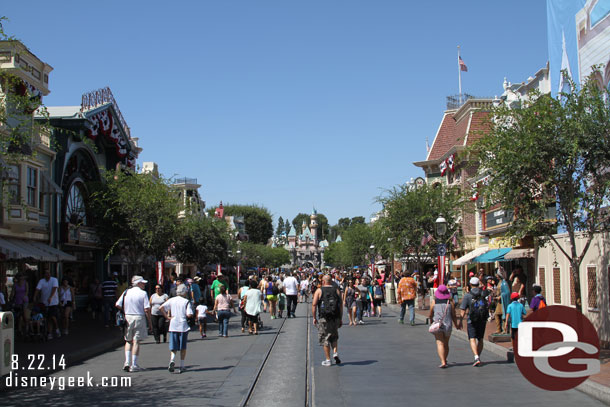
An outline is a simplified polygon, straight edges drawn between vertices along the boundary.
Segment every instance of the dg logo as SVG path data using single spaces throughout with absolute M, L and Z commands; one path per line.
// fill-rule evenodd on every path
M 595 328 L 586 317 L 575 309 L 564 306 L 555 305 L 542 308 L 528 316 L 519 326 L 514 350 L 516 363 L 519 369 L 528 381 L 544 390 L 559 391 L 567 390 L 577 386 L 586 380 L 590 375 L 600 372 L 599 352 L 599 339 Z

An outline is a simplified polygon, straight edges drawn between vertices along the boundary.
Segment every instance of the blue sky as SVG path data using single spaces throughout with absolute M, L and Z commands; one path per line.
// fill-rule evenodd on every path
M 520 83 L 547 63 L 546 4 L 542 0 L 486 1 L 310 0 L 304 1 L 108 1 L 103 3 L 75 1 L 5 1 L 0 14 L 10 18 L 4 29 L 24 42 L 37 56 L 54 67 L 50 77 L 51 94 L 43 100 L 47 106 L 78 105 L 84 92 L 109 85 L 134 136 L 144 150 L 137 162 L 156 161 L 165 176 L 197 177 L 209 207 L 222 202 L 263 204 L 275 217 L 293 218 L 298 212 L 311 212 L 313 205 L 334 224 L 339 217 L 369 216 L 380 208 L 373 200 L 385 189 L 423 174 L 412 162 L 425 159 L 427 136 L 431 144 L 445 108 L 445 96 L 458 93 L 457 44 L 470 71 L 462 74 L 463 91 L 478 96 L 501 95 L 503 78 Z

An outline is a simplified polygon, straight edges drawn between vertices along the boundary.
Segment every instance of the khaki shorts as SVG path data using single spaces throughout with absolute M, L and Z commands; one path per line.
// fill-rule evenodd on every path
M 147 332 L 146 319 L 144 315 L 126 315 L 127 326 L 126 328 L 124 337 L 126 341 L 131 342 L 132 340 L 141 341 L 147 337 Z
M 322 346 L 331 346 L 332 343 L 337 341 L 339 337 L 338 331 L 340 319 L 328 319 L 320 318 L 317 325 L 318 331 L 319 344 Z

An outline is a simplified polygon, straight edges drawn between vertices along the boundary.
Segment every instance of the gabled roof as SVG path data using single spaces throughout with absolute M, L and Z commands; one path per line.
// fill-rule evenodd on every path
M 460 109 L 445 111 L 431 148 L 427 156 L 426 161 L 414 163 L 420 167 L 429 161 L 439 161 L 447 157 L 445 156 L 456 147 L 464 147 L 472 145 L 475 141 L 481 138 L 482 134 L 488 127 L 486 119 L 489 115 L 488 106 L 491 106 L 491 100 L 483 99 L 469 99 Z
M 288 236 L 291 237 L 296 237 L 296 230 L 294 226 L 295 225 L 291 226 L 290 232 L 289 232 Z

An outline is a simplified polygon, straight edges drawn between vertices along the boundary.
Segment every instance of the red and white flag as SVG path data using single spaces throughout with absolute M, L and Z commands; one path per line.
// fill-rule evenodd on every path
M 222 273 L 222 269 L 221 264 L 217 264 L 217 275 L 220 275 Z
M 463 71 L 467 72 L 468 70 L 467 66 L 466 65 L 462 59 L 460 55 L 459 57 L 459 62 L 460 70 Z

